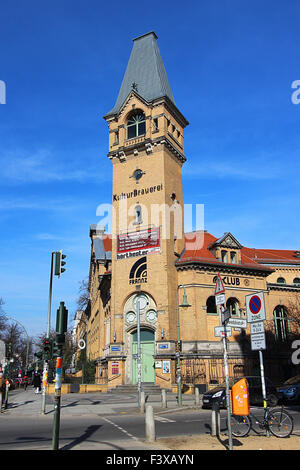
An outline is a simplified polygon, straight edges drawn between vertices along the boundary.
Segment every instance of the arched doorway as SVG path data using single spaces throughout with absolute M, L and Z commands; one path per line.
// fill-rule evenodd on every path
M 155 370 L 154 363 L 155 345 L 155 341 L 154 332 L 150 330 L 145 328 L 141 328 L 140 332 L 141 352 L 141 381 L 155 383 Z M 132 383 L 135 384 L 138 382 L 137 361 L 138 344 L 137 341 L 137 329 L 132 334 Z

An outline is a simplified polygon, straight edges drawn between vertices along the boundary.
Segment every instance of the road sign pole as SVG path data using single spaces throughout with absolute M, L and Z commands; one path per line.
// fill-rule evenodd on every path
M 59 450 L 59 441 L 60 419 L 60 411 L 61 389 L 62 367 L 62 361 L 63 361 L 62 357 L 58 357 L 57 356 L 56 371 L 55 389 L 54 404 L 54 418 L 53 425 L 52 446 L 52 450 Z M 62 352 L 61 347 L 59 352 L 60 356 L 62 356 Z
M 264 409 L 265 411 L 267 407 L 266 392 L 265 380 L 264 371 L 263 354 L 261 350 L 259 350 L 260 368 L 261 375 L 262 391 L 263 401 Z M 267 430 L 267 437 L 271 436 L 270 435 L 268 429 Z
M 228 438 L 229 450 L 233 450 L 232 437 L 232 432 L 230 424 L 231 420 L 231 402 L 230 397 L 229 376 L 228 363 L 227 344 L 227 340 L 226 325 L 224 328 L 224 335 L 222 341 L 223 341 L 224 367 L 225 378 L 226 388 L 226 397 L 227 411 L 228 433 Z M 218 307 L 220 313 L 221 309 L 222 308 Z
M 51 312 L 52 294 L 53 274 L 53 270 L 54 252 L 52 252 L 51 255 L 51 265 L 50 274 L 49 289 L 48 306 L 47 325 L 46 338 L 50 338 L 50 334 Z M 42 395 L 42 414 L 45 414 L 46 402 L 46 391 L 48 379 L 48 362 L 45 358 L 44 361 L 43 374 Z

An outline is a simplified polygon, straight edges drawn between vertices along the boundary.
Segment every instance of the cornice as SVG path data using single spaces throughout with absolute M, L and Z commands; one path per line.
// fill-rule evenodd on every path
M 146 151 L 147 154 L 151 154 L 155 148 L 159 145 L 165 145 L 171 153 L 175 156 L 177 160 L 183 163 L 187 160 L 184 154 L 180 152 L 168 138 L 164 136 L 161 136 L 154 139 L 150 139 L 150 138 L 139 141 L 141 139 L 138 137 L 132 140 L 132 144 L 130 144 L 130 141 L 127 141 L 128 145 L 118 147 L 118 149 L 108 152 L 107 157 L 111 160 L 118 159 L 122 162 L 125 162 L 127 157 L 132 154 L 136 154 L 141 151 Z

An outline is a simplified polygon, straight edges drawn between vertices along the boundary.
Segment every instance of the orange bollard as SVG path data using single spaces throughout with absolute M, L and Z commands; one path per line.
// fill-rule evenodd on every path
M 237 415 L 249 415 L 250 411 L 250 405 L 248 387 L 248 381 L 245 379 L 241 379 L 236 383 L 232 386 L 231 393 L 232 414 Z

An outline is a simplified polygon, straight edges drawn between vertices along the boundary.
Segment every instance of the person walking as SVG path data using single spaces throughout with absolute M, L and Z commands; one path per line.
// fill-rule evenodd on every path
M 35 393 L 40 393 L 41 389 L 41 377 L 39 372 L 37 371 L 35 371 L 33 378 L 33 386 L 35 389 Z
M 3 372 L 0 372 L 0 396 L 1 400 L 0 407 L 2 411 L 2 406 L 4 405 L 5 401 L 5 394 L 6 388 L 5 379 L 3 375 Z

